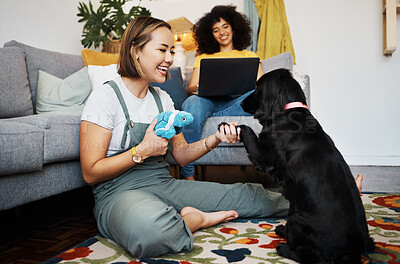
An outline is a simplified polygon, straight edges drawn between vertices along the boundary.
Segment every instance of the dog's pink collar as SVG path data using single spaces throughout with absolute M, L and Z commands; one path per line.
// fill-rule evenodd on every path
M 298 108 L 304 108 L 308 109 L 308 106 L 300 102 L 293 102 L 286 104 L 284 109 L 287 110 L 287 109 Z

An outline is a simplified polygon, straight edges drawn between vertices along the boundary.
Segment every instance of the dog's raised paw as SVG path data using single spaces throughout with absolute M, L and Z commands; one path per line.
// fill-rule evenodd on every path
M 222 126 L 229 125 L 227 126 L 231 125 L 225 122 L 221 122 L 218 126 L 217 128 L 219 132 L 221 127 Z M 237 131 L 238 127 L 236 127 L 236 134 L 238 131 L 238 129 Z M 225 133 L 226 135 L 226 132 Z
M 240 128 L 240 142 L 243 142 L 244 138 L 248 135 L 250 134 L 248 133 L 252 133 L 252 129 L 249 126 L 245 125 L 240 125 L 236 128 Z
M 221 126 L 228 125 L 229 125 L 229 124 L 225 122 L 220 122 L 222 123 L 218 124 L 217 130 L 219 131 L 220 130 Z
M 241 128 L 242 131 L 247 131 L 252 129 L 248 126 L 246 125 L 245 125 L 240 125 L 237 127 Z

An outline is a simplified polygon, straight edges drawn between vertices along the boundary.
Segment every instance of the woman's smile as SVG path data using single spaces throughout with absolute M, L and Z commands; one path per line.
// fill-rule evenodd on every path
M 158 66 L 156 67 L 159 73 L 164 76 L 167 74 L 169 67 Z

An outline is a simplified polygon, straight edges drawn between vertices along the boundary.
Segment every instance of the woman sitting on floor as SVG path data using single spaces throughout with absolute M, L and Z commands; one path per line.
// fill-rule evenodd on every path
M 167 93 L 159 88 L 150 86 L 150 82 L 163 83 L 167 79 L 169 67 L 173 64 L 174 40 L 170 25 L 162 20 L 150 17 L 140 17 L 133 20 L 126 29 L 123 37 L 118 66 L 119 77 L 95 89 L 88 98 L 81 118 L 80 137 L 80 155 L 83 180 L 93 186 L 95 202 L 94 213 L 100 233 L 107 238 L 111 238 L 126 249 L 135 257 L 141 258 L 158 256 L 164 254 L 190 251 L 193 246 L 193 232 L 201 228 L 209 227 L 239 217 L 285 216 L 288 210 L 288 202 L 280 194 L 266 191 L 261 184 L 223 184 L 208 182 L 177 180 L 169 175 L 169 165 L 165 160 L 166 153 L 170 153 L 177 162 L 183 166 L 201 157 L 217 146 L 220 142 L 235 143 L 238 139 L 236 132 L 236 123 L 224 126 L 206 139 L 188 144 L 182 134 L 176 135 L 169 140 L 156 135 L 154 129 L 157 119 L 153 120 L 161 111 L 174 110 L 173 102 Z

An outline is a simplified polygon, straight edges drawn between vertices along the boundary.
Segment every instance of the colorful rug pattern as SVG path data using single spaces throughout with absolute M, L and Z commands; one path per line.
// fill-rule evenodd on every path
M 113 242 L 98 235 L 57 256 L 44 262 L 45 264 L 56 263 L 86 263 L 101 264 L 106 263 L 123 264 L 127 263 L 132 264 L 192 264 L 196 263 L 211 264 L 236 263 L 278 263 L 297 263 L 281 257 L 276 254 L 275 247 L 284 240 L 276 235 L 274 231 L 277 225 L 285 223 L 286 219 L 265 218 L 267 219 L 240 219 L 213 227 L 197 231 L 194 235 L 194 246 L 191 252 L 179 254 L 162 256 L 157 258 L 145 259 L 135 259 L 126 251 Z M 391 264 L 400 263 L 400 194 L 363 194 L 362 198 L 366 213 L 370 234 L 375 239 L 377 247 L 374 251 L 362 257 L 362 263 L 386 263 Z

